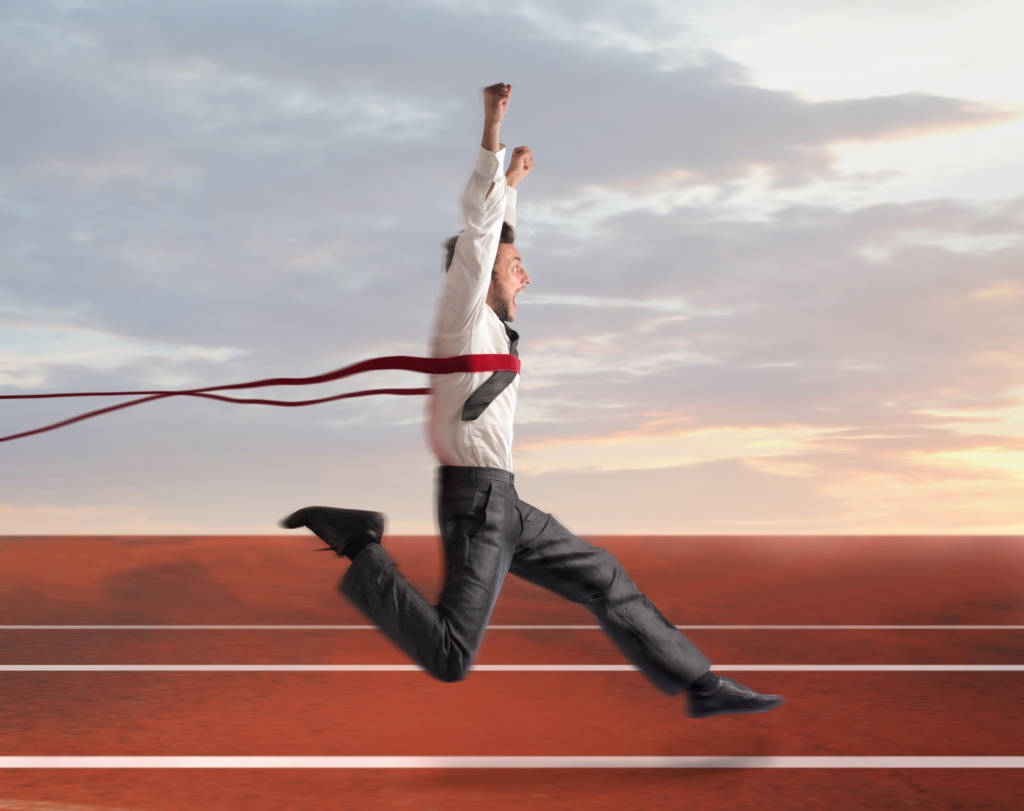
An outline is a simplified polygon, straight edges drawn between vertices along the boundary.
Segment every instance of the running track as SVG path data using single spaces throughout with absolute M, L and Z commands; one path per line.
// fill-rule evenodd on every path
M 1011 809 L 1024 807 L 1024 537 L 737 538 L 727 537 L 591 538 L 617 555 L 642 590 L 710 656 L 718 670 L 758 689 L 786 695 L 787 705 L 767 714 L 692 720 L 683 713 L 682 698 L 665 698 L 624 662 L 584 610 L 510 577 L 496 609 L 475 670 L 465 682 L 443 685 L 418 671 L 333 590 L 345 564 L 329 553 L 314 552 L 317 539 L 295 535 L 251 537 L 0 537 L 0 809 L 71 811 L 102 809 L 656 809 L 665 808 Z M 407 575 L 432 597 L 439 590 L 440 554 L 432 538 L 386 538 L 386 544 Z

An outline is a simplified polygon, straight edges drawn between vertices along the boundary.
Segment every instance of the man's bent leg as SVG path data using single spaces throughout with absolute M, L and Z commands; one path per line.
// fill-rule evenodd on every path
M 518 499 L 517 507 L 522 523 L 522 533 L 511 568 L 513 574 L 587 607 L 613 642 L 659 689 L 670 695 L 681 692 L 709 670 L 710 662 L 695 645 L 675 628 L 637 587 L 614 556 L 602 548 L 593 546 L 574 535 L 551 516 Z
M 508 531 L 516 519 L 515 500 L 510 473 L 484 468 L 442 468 L 440 472 L 438 513 L 445 556 L 445 582 L 436 608 L 398 571 L 392 557 L 379 544 L 370 544 L 356 556 L 340 584 L 340 591 L 410 657 L 434 677 L 449 682 L 464 678 L 471 666 L 512 559 L 516 533 Z

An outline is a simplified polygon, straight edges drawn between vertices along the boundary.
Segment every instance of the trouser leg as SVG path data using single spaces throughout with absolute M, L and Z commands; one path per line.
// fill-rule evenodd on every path
M 483 468 L 441 468 L 438 486 L 438 514 L 445 560 L 444 583 L 438 604 L 433 607 L 399 570 L 382 545 L 370 544 L 357 555 L 342 580 L 339 588 L 367 618 L 379 627 L 397 646 L 435 678 L 451 682 L 465 677 L 475 656 L 512 559 L 517 535 L 509 530 L 517 521 L 510 473 Z
M 711 663 L 694 644 L 675 628 L 637 587 L 615 557 L 602 548 L 593 546 L 574 535 L 551 516 L 518 499 L 516 508 L 521 526 L 519 542 L 511 566 L 513 574 L 588 608 L 615 645 L 663 692 L 673 695 L 685 689 L 710 668 Z

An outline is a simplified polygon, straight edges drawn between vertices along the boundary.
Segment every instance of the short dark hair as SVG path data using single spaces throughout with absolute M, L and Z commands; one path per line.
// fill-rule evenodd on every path
M 445 251 L 445 257 L 444 270 L 447 273 L 453 260 L 458 234 L 451 237 L 442 244 Z M 508 222 L 503 222 L 502 225 L 499 238 L 499 244 L 513 244 L 515 236 L 514 228 Z

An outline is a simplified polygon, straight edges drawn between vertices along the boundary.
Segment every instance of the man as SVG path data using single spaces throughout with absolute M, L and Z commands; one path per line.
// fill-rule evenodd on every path
M 783 702 L 779 696 L 762 695 L 710 671 L 710 661 L 640 592 L 613 555 L 574 536 L 551 516 L 522 501 L 515 491 L 511 450 L 518 377 L 514 372 L 433 375 L 429 419 L 431 445 L 439 461 L 438 517 L 445 553 L 445 578 L 439 601 L 434 607 L 403 576 L 381 544 L 383 515 L 373 512 L 322 507 L 301 508 L 281 522 L 287 529 L 305 526 L 351 562 L 339 589 L 405 653 L 434 677 L 451 683 L 467 676 L 506 575 L 510 572 L 587 607 L 620 650 L 660 689 L 671 696 L 686 689 L 691 717 L 769 710 Z M 505 150 L 498 135 L 510 98 L 510 85 L 496 84 L 484 90 L 484 126 L 480 152 L 462 198 L 465 229 L 448 243 L 446 277 L 433 328 L 433 355 L 439 357 L 472 354 L 517 354 L 518 335 L 509 325 L 516 313 L 516 296 L 531 282 L 513 242 L 518 184 L 534 167 L 528 147 L 514 149 L 507 174 L 502 174 Z

